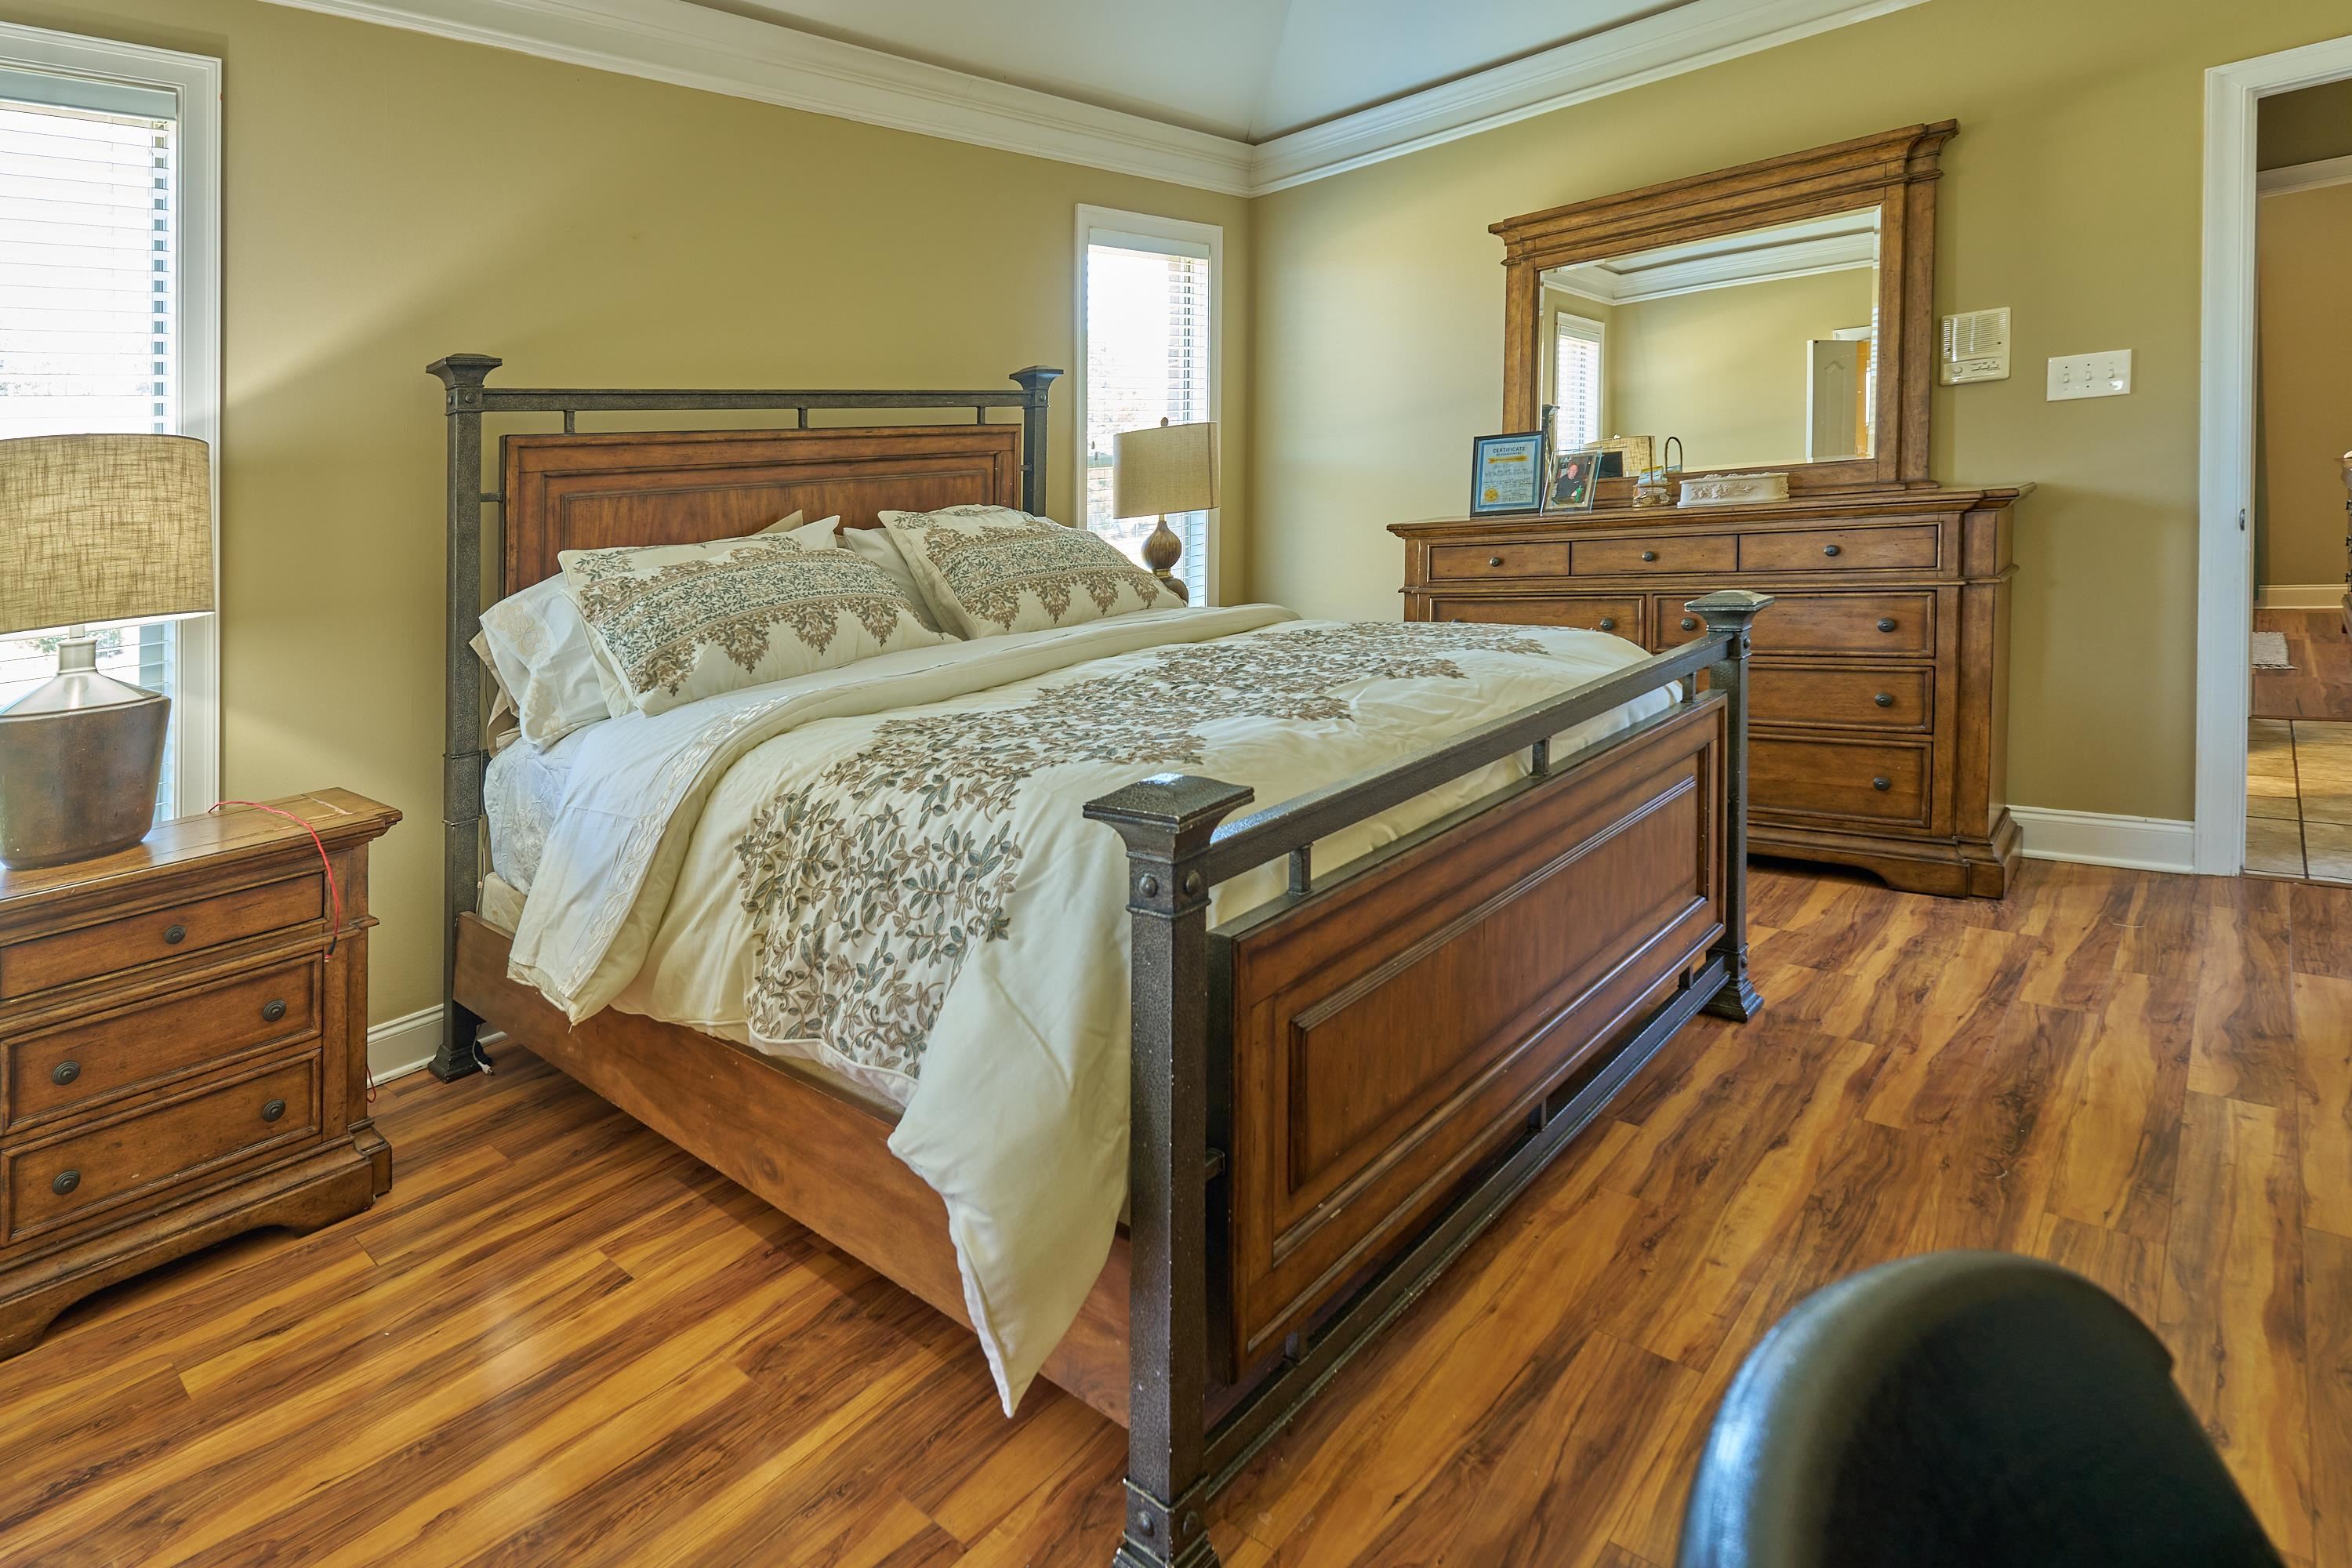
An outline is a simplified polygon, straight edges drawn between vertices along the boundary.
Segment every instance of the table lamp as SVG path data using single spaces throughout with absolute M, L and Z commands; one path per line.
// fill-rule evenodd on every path
M 1218 505 L 1217 426 L 1213 421 L 1171 426 L 1165 419 L 1157 426 L 1120 432 L 1114 435 L 1113 516 L 1122 519 L 1158 514 L 1159 523 L 1144 543 L 1144 563 L 1178 598 L 1190 601 L 1186 584 L 1171 571 L 1182 555 L 1183 541 L 1168 526 L 1167 516 L 1207 510 Z
M 89 624 L 186 616 L 214 607 L 209 447 L 196 438 L 156 435 L 88 434 L 0 439 L 0 637 L 60 629 L 57 676 L 0 712 L 0 867 L 25 868 L 65 864 L 127 848 L 143 839 L 152 822 L 171 700 L 99 672 Z

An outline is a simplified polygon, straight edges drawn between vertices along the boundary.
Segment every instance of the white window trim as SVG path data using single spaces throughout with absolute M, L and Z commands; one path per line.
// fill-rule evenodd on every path
M 119 81 L 173 92 L 178 103 L 177 261 L 175 323 L 180 334 L 176 394 L 182 432 L 205 440 L 213 448 L 215 604 L 219 603 L 221 338 L 220 121 L 222 62 L 216 58 L 0 22 L 0 65 Z M 173 799 L 183 814 L 199 813 L 221 796 L 218 613 L 175 622 L 177 740 Z
M 1222 418 L 1223 347 L 1225 336 L 1223 226 L 1082 204 L 1076 206 L 1074 250 L 1074 341 L 1076 345 L 1072 447 L 1075 453 L 1073 493 L 1079 524 L 1084 523 L 1087 483 L 1087 250 L 1091 242 L 1131 245 L 1138 241 L 1170 240 L 1207 247 L 1211 269 L 1209 395 L 1209 417 L 1219 425 L 1221 455 L 1225 447 Z M 1219 603 L 1222 508 L 1212 508 L 1204 517 L 1202 577 L 1208 603 Z

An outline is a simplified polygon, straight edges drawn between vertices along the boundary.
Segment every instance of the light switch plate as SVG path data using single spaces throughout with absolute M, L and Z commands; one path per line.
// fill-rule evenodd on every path
M 2047 400 L 2053 401 L 2128 395 L 2132 383 L 2132 351 L 2123 350 L 2051 358 L 2048 362 Z

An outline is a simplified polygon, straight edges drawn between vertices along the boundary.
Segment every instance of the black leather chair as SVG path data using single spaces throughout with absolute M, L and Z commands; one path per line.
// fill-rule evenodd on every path
M 2006 1254 L 1948 1252 L 1885 1264 L 1817 1292 L 1788 1314 L 1746 1360 L 1717 1415 L 1689 1499 L 1678 1559 L 1680 1568 L 2242 1568 L 2281 1562 L 2170 1375 L 2171 1355 L 2126 1308 L 2084 1279 L 2047 1263 Z

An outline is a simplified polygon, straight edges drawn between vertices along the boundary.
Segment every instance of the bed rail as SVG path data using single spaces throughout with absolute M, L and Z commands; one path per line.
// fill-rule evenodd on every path
M 1010 374 L 1016 389 L 932 390 L 602 389 L 499 388 L 486 384 L 503 361 L 487 354 L 454 353 L 425 367 L 444 384 L 446 424 L 446 597 L 445 654 L 446 716 L 443 791 L 445 845 L 443 1035 L 429 1069 L 445 1081 L 479 1070 L 487 1063 L 478 1045 L 480 1019 L 456 1002 L 458 916 L 476 910 L 482 868 L 484 672 L 468 646 L 479 628 L 483 580 L 483 509 L 503 504 L 504 494 L 482 487 L 483 418 L 494 415 L 560 414 L 565 434 L 575 433 L 577 415 L 728 412 L 793 413 L 796 428 L 807 430 L 812 411 L 902 409 L 971 410 L 976 423 L 987 423 L 993 409 L 1018 409 L 1022 415 L 1020 490 L 1023 510 L 1045 515 L 1049 390 L 1062 370 L 1034 365 Z
M 1130 1172 L 1129 1452 L 1124 1536 L 1116 1560 L 1129 1568 L 1204 1568 L 1217 1561 L 1206 1540 L 1207 1501 L 1361 1345 L 1404 1309 L 1591 1118 L 1672 1033 L 1699 1010 L 1744 1021 L 1762 1005 L 1748 973 L 1745 864 L 1750 625 L 1769 596 L 1727 590 L 1688 603 L 1707 626 L 1700 639 L 1482 726 L 1391 769 L 1355 777 L 1227 823 L 1253 792 L 1215 779 L 1171 773 L 1144 779 L 1088 804 L 1085 815 L 1118 831 L 1129 850 L 1133 966 Z M 1241 872 L 1288 855 L 1291 903 L 1302 903 L 1378 869 L 1356 867 L 1318 889 L 1310 847 L 1332 833 L 1523 750 L 1531 757 L 1528 778 L 1467 808 L 1465 816 L 1508 810 L 1512 803 L 1593 776 L 1650 731 L 1719 704 L 1722 717 L 1720 801 L 1708 803 L 1701 833 L 1720 823 L 1720 933 L 1664 1000 L 1647 1009 L 1614 1052 L 1538 1103 L 1525 1130 L 1335 1309 L 1286 1341 L 1278 1365 L 1239 1392 L 1224 1293 L 1234 1239 L 1226 1117 L 1234 1100 L 1231 975 L 1221 976 L 1208 920 L 1210 888 Z M 1675 709 L 1556 766 L 1549 754 L 1549 737 L 1679 679 L 1684 692 Z M 1704 669 L 1706 692 L 1689 679 Z

